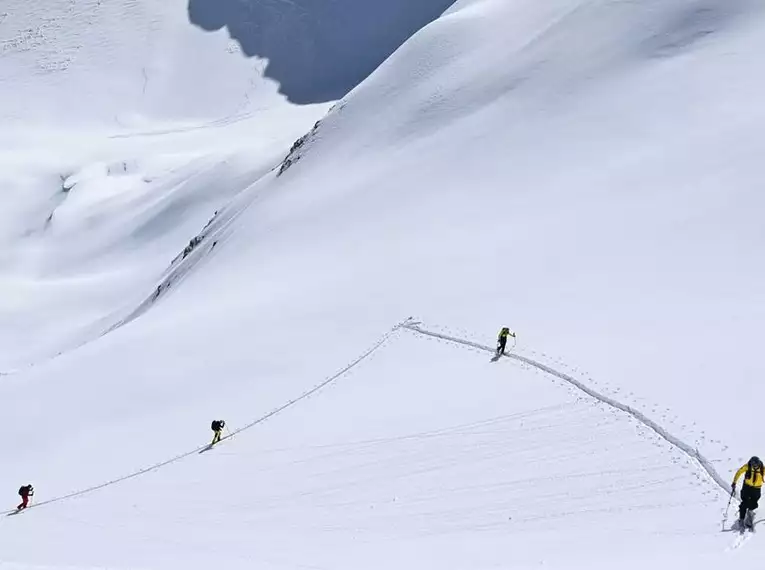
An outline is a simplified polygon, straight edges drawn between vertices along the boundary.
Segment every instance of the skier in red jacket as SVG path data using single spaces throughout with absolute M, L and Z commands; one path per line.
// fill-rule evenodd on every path
M 29 500 L 34 494 L 34 489 L 32 485 L 28 484 L 20 488 L 18 492 L 22 499 L 22 503 L 17 506 L 17 511 L 20 511 L 28 507 Z

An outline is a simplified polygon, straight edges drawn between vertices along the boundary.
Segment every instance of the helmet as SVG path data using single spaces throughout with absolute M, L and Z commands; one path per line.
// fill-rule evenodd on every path
M 755 456 L 753 456 L 749 461 L 749 466 L 758 469 L 763 467 L 763 464 L 759 457 Z

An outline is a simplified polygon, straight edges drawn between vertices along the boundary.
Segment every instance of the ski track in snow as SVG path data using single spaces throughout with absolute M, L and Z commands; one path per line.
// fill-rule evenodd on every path
M 504 356 L 521 362 L 562 380 L 572 385 L 589 396 L 603 403 L 627 414 L 656 433 L 660 437 L 693 460 L 715 481 L 725 494 L 731 493 L 728 483 L 719 474 L 708 459 L 696 449 L 670 433 L 665 429 L 639 411 L 610 397 L 604 395 L 589 387 L 567 374 L 535 360 L 516 353 L 506 353 Z M 493 348 L 476 342 L 428 330 L 421 327 L 421 323 L 410 320 L 402 325 L 403 328 L 416 334 L 428 336 L 471 347 L 493 354 L 497 351 Z
M 696 462 L 725 493 L 729 493 L 727 484 L 710 463 L 702 454 L 635 409 L 602 394 L 585 385 L 567 374 L 535 360 L 516 353 L 508 353 L 503 356 L 521 362 L 564 381 L 598 401 L 627 414 L 653 431 L 664 440 Z M 410 318 L 395 325 L 368 350 L 337 372 L 312 388 L 250 423 L 232 431 L 222 439 L 221 443 L 268 420 L 309 397 L 336 381 L 365 360 L 380 348 L 395 334 L 402 329 L 418 335 L 431 337 L 494 354 L 495 350 L 488 346 L 469 340 L 440 333 L 423 328 L 420 322 Z M 36 508 L 92 493 L 97 491 L 157 470 L 210 448 L 208 443 L 161 462 L 106 482 L 31 505 L 29 509 Z M 731 550 L 740 548 L 744 541 L 737 541 L 731 546 Z M 5 515 L 15 514 L 15 509 L 1 513 Z
M 365 352 L 339 371 L 314 387 L 248 424 L 234 430 L 220 440 L 219 444 L 266 421 L 318 392 L 339 379 L 383 346 L 388 339 L 404 325 L 403 321 L 392 328 L 370 348 Z M 159 469 L 191 456 L 210 449 L 210 444 L 205 444 L 163 461 L 100 484 L 46 500 L 29 506 L 26 510 L 37 508 L 88 494 L 140 476 Z M 12 515 L 19 512 L 14 509 L 0 513 L 4 515 Z
M 729 553 L 730 552 L 737 550 L 744 546 L 745 543 L 748 542 L 753 535 L 753 532 L 747 531 L 742 534 L 738 533 L 730 547 L 726 549 Z

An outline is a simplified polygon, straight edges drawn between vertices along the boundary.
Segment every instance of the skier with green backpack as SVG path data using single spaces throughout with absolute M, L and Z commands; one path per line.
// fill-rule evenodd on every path
M 497 347 L 495 357 L 497 359 L 501 356 L 505 354 L 508 337 L 509 335 L 515 339 L 516 337 L 515 333 L 511 332 L 508 327 L 503 327 L 500 331 L 497 342 Z

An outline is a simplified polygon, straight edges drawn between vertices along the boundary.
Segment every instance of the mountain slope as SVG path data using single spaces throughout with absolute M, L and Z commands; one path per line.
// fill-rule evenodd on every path
M 231 149 L 223 161 L 203 131 L 199 136 L 228 196 L 196 249 L 171 268 L 179 277 L 138 318 L 79 348 L 1 380 L 0 398 L 19 404 L 7 413 L 14 430 L 0 452 L 14 459 L 0 477 L 1 489 L 32 480 L 41 500 L 96 485 L 204 445 L 213 417 L 240 428 L 299 396 L 345 365 L 395 324 L 411 315 L 448 327 L 458 336 L 489 344 L 505 323 L 518 331 L 519 351 L 542 359 L 648 415 L 704 454 L 724 477 L 757 450 L 757 431 L 741 428 L 741 413 L 762 395 L 756 331 L 763 309 L 761 198 L 756 177 L 765 115 L 758 101 L 764 15 L 756 2 L 607 2 L 463 0 L 410 40 L 328 114 L 299 148 L 282 176 L 246 166 L 247 153 Z M 632 420 L 545 374 L 401 332 L 324 389 L 214 449 L 93 493 L 3 520 L 3 554 L 9 562 L 34 566 L 205 566 L 293 568 L 492 567 L 612 568 L 615 559 L 630 569 L 655 564 L 714 568 L 729 560 L 737 538 L 719 529 L 728 496 L 696 464 Z M 165 273 L 153 267 L 135 297 L 142 302 Z M 763 556 L 756 538 L 734 554 L 747 564 Z M 30 539 L 47 546 L 32 553 Z

